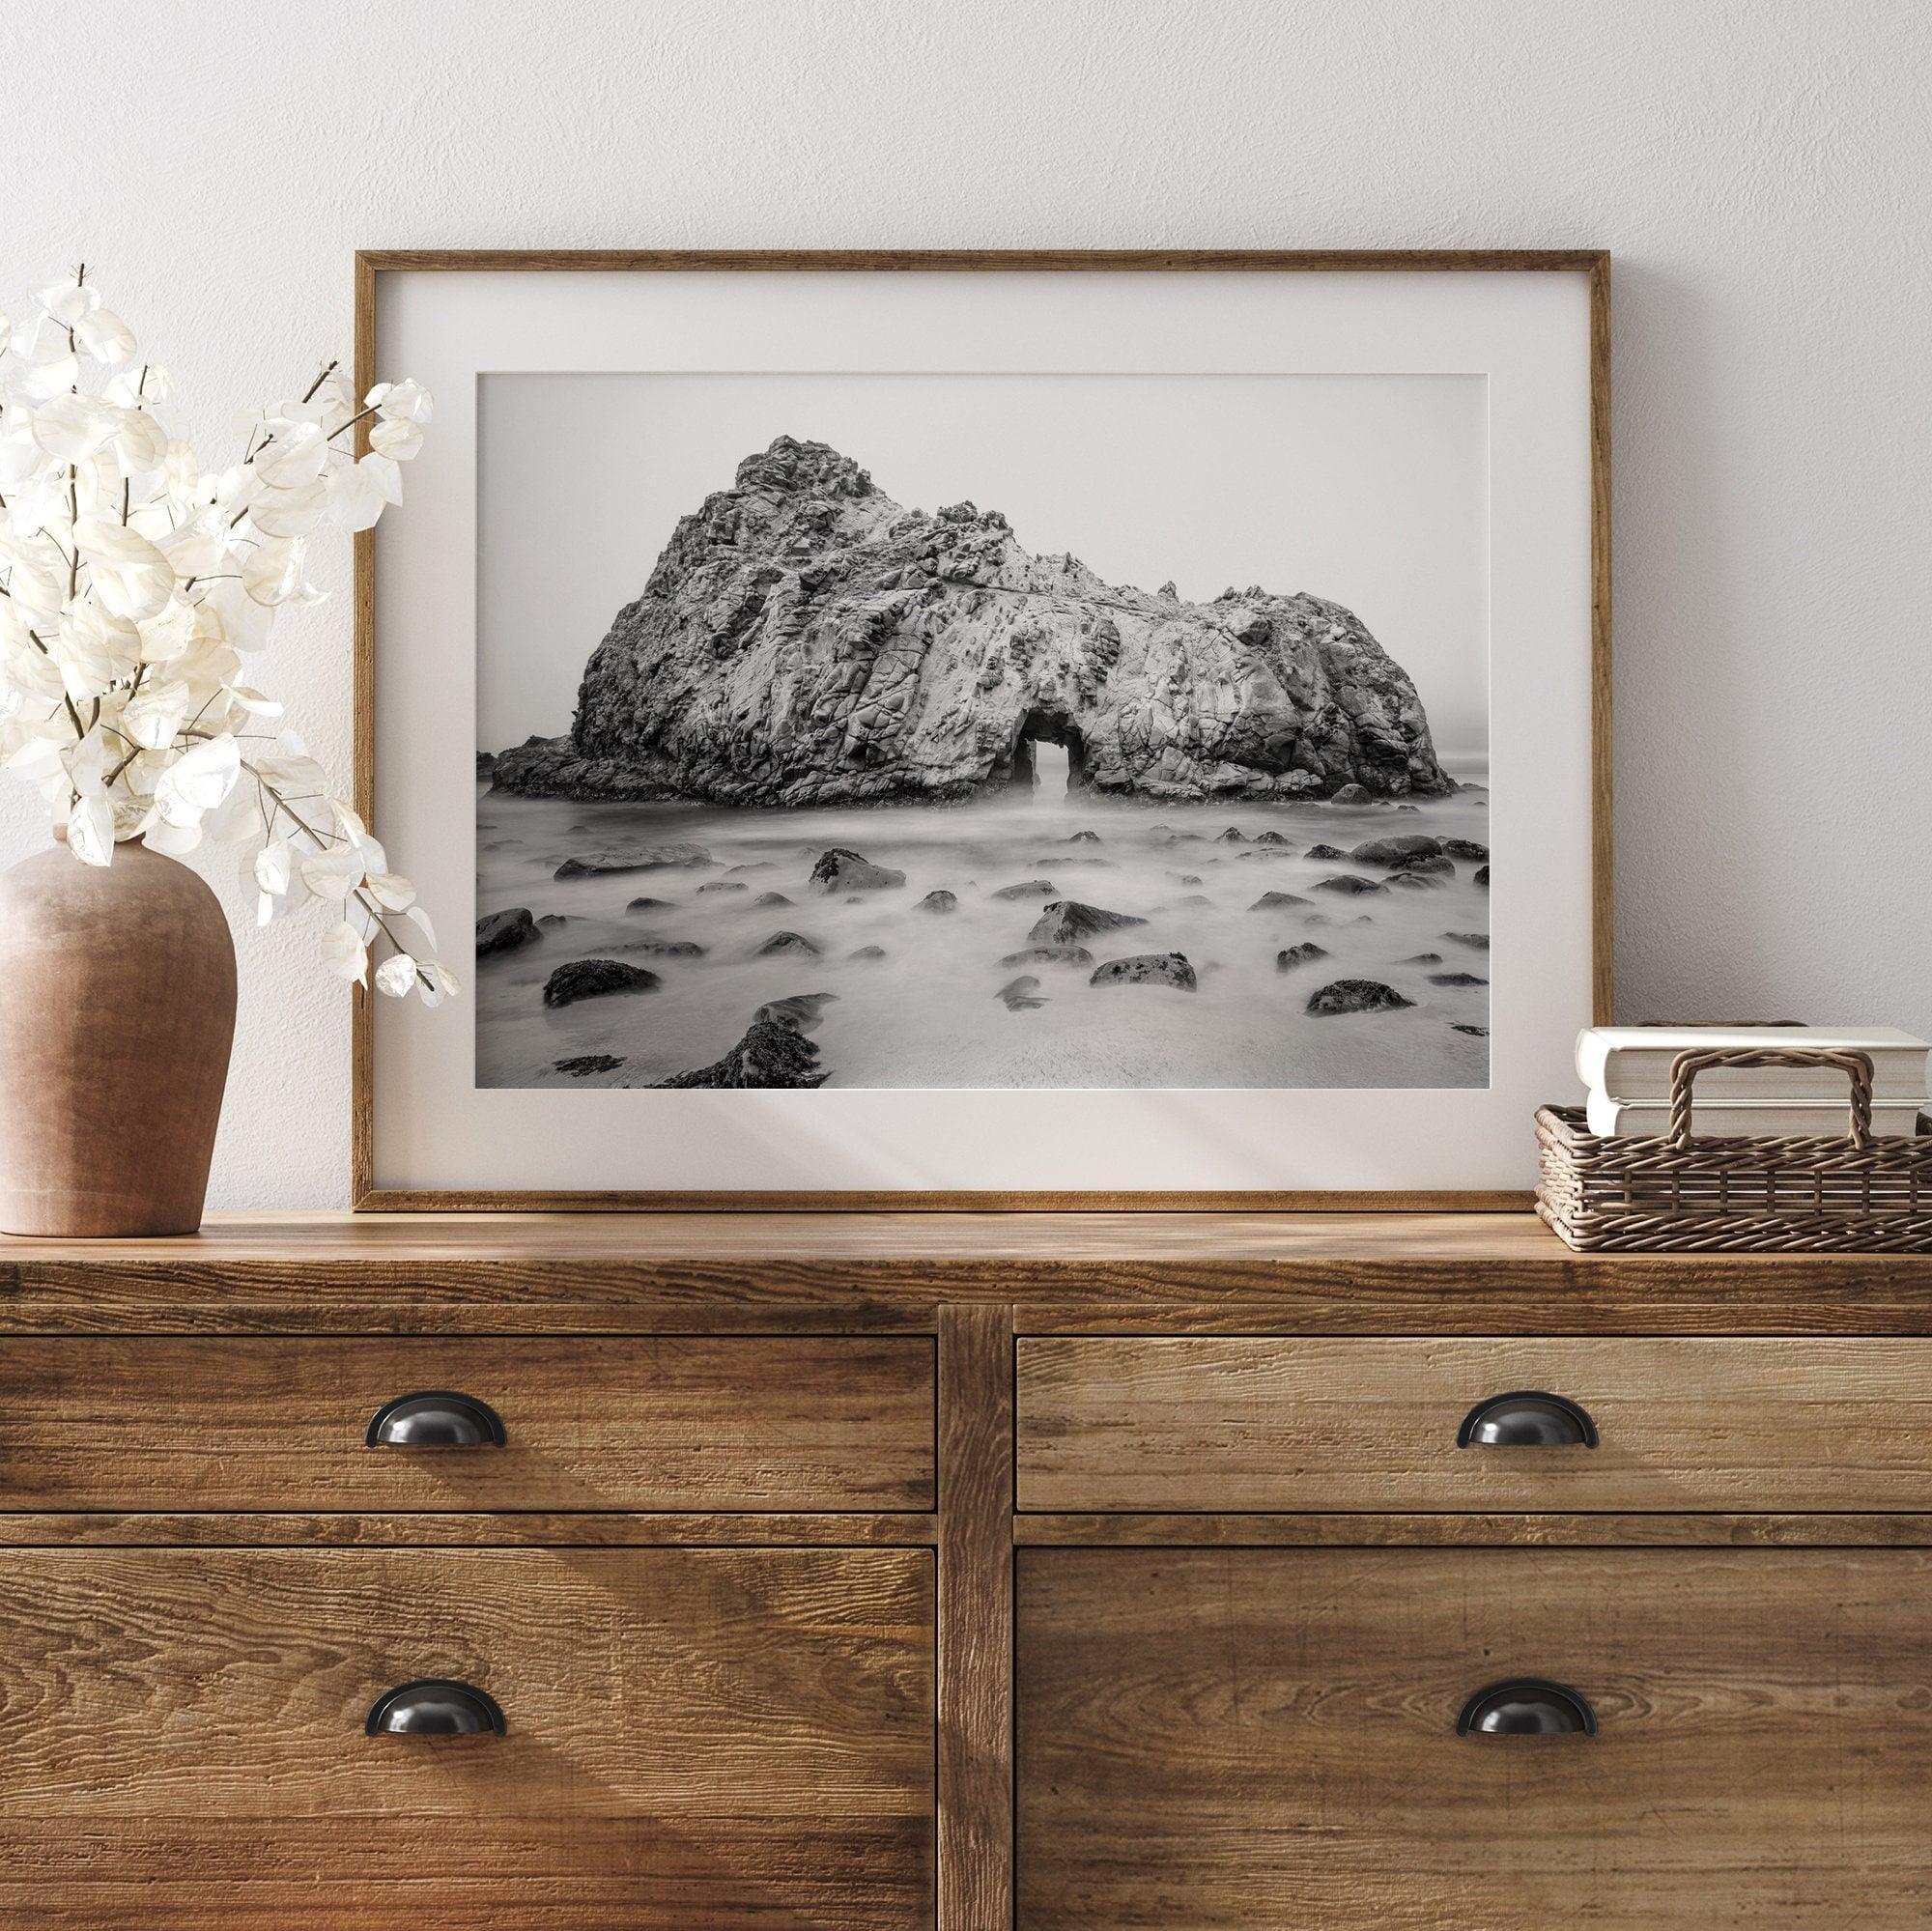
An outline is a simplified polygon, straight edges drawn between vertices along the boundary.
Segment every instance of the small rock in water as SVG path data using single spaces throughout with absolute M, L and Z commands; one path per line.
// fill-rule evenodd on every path
M 1470 933 L 1445 932 L 1442 936 L 1452 941 L 1473 949 L 1487 951 L 1490 948 L 1490 936 L 1486 933 Z
M 1257 899 L 1248 909 L 1252 912 L 1281 910 L 1307 906 L 1311 901 L 1297 895 L 1277 891 L 1269 891 Z
M 1258 845 L 1281 847 L 1291 847 L 1291 840 L 1280 833 L 1270 830 L 1258 835 L 1254 842 Z
M 1411 891 L 1425 891 L 1438 888 L 1444 882 L 1441 878 L 1425 872 L 1406 870 L 1397 870 L 1390 873 L 1386 881 L 1387 886 L 1392 889 Z
M 608 851 L 566 859 L 554 875 L 558 880 L 608 874 L 663 869 L 684 869 L 707 867 L 714 863 L 706 849 L 698 844 L 681 841 L 630 853 Z
M 582 1077 L 614 1070 L 626 1064 L 625 1058 L 604 1054 L 591 1054 L 563 1059 L 554 1063 L 554 1069 L 574 1077 Z
M 1384 983 L 1359 979 L 1349 979 L 1334 981 L 1321 988 L 1311 996 L 1305 1009 L 1310 1014 L 1320 1016 L 1384 1011 L 1408 1008 L 1414 1004 Z
M 1069 945 L 1052 945 L 1028 948 L 1005 956 L 999 963 L 1004 967 L 1054 964 L 1083 967 L 1091 967 L 1094 963 L 1093 954 L 1085 948 Z
M 1427 966 L 1439 965 L 1444 962 L 1441 954 L 1432 951 L 1427 951 L 1405 958 L 1399 963 Z
M 754 1019 L 739 1042 L 722 1059 L 705 1067 L 679 1074 L 658 1083 L 658 1090 L 816 1088 L 830 1073 L 817 1067 L 818 1049 L 796 1026 L 778 1020 Z
M 1452 858 L 1471 862 L 1487 863 L 1491 856 L 1489 848 L 1482 843 L 1459 838 L 1452 838 L 1442 841 L 1442 851 Z
M 655 990 L 661 982 L 656 973 L 604 957 L 573 961 L 554 969 L 544 986 L 543 1004 L 554 1008 L 590 998 L 622 993 L 636 993 Z
M 1153 984 L 1194 991 L 1198 984 L 1194 969 L 1184 954 L 1178 952 L 1132 955 L 1108 961 L 1098 966 L 1090 978 L 1089 985 L 1126 984 L 1133 985 Z
M 876 945 L 867 945 L 856 949 L 846 955 L 849 960 L 859 962 L 874 962 L 888 958 L 885 949 Z
M 1338 861 L 1346 858 L 1348 854 L 1331 844 L 1318 843 L 1309 847 L 1305 856 L 1312 860 L 1326 862 Z
M 949 890 L 939 889 L 929 893 L 916 905 L 915 909 L 935 913 L 952 913 L 957 909 L 957 896 Z
M 1463 1023 L 1454 1023 L 1451 1029 L 1460 1033 L 1479 1037 L 1489 1037 L 1489 1029 L 1485 1026 Z
M 1403 877 L 1454 878 L 1456 866 L 1448 857 L 1437 855 L 1419 855 L 1396 860 L 1390 868 L 1393 875 Z
M 1349 855 L 1354 862 L 1393 867 L 1412 859 L 1440 857 L 1444 848 L 1441 841 L 1433 837 L 1418 834 L 1394 836 L 1368 840 L 1354 847 Z
M 1331 795 L 1330 803 L 1349 806 L 1374 803 L 1373 796 L 1360 783 L 1350 782 L 1340 787 Z
M 664 909 L 669 909 L 672 902 L 651 896 L 639 896 L 629 901 L 625 909 L 627 913 L 635 913 Z
M 819 956 L 821 949 L 806 936 L 787 930 L 781 930 L 772 934 L 757 949 L 757 955 L 781 954 L 789 953 L 810 956 Z
M 1028 974 L 1017 977 L 1002 987 L 996 995 L 1009 1011 L 1036 1009 L 1049 1002 L 1037 996 L 1040 982 L 1037 977 Z
M 1248 842 L 1245 837 L 1237 828 L 1231 826 L 1224 830 L 1213 842 L 1228 844 L 1239 844 Z
M 1082 830 L 1071 835 L 1066 841 L 1076 843 L 1095 843 L 1102 842 L 1100 835 L 1091 830 Z
M 1440 986 L 1460 987 L 1487 985 L 1490 981 L 1486 979 L 1463 972 L 1453 972 L 1430 975 L 1431 983 Z
M 754 909 L 767 908 L 789 907 L 795 902 L 780 892 L 772 891 L 764 893 L 751 902 Z
M 475 953 L 479 959 L 511 951 L 541 941 L 542 935 L 528 908 L 518 907 L 489 915 L 477 921 L 475 930 Z
M 1363 878 L 1352 874 L 1336 874 L 1317 881 L 1313 889 L 1353 895 L 1378 893 L 1385 889 L 1380 881 Z
M 699 894 L 730 894 L 746 892 L 749 888 L 742 881 L 717 880 L 700 885 L 697 889 Z
M 540 916 L 536 923 L 542 930 L 552 930 L 565 927 L 570 922 L 566 915 L 551 913 Z
M 630 953 L 668 958 L 697 958 L 705 955 L 705 948 L 697 943 L 645 939 L 623 942 L 618 949 Z
M 838 1002 L 838 995 L 829 992 L 817 992 L 804 995 L 795 995 L 768 1003 L 758 1008 L 753 1016 L 753 1024 L 777 1022 L 809 1032 L 821 1020 L 823 1006 Z
M 1029 941 L 1037 944 L 1068 945 L 1108 930 L 1147 923 L 1141 917 L 1117 913 L 1074 900 L 1056 900 L 1045 905 L 1039 918 L 1028 933 Z
M 1047 880 L 1037 879 L 1014 884 L 995 890 L 990 895 L 998 900 L 1017 900 L 1037 897 L 1047 899 L 1056 897 L 1056 888 Z
M 907 876 L 903 871 L 872 865 L 854 850 L 834 847 L 823 851 L 810 871 L 810 882 L 826 893 L 876 890 L 902 887 Z
M 1179 900 L 1179 904 L 1186 906 L 1211 906 L 1214 902 L 1208 895 L 1197 893 L 1185 895 Z
M 1200 874 L 1178 874 L 1178 882 L 1184 886 L 1200 886 L 1204 881 Z
M 772 861 L 752 861 L 731 866 L 725 869 L 724 877 L 733 877 L 773 868 Z
M 1306 963 L 1329 956 L 1325 949 L 1312 942 L 1305 942 L 1278 951 L 1275 962 L 1277 971 L 1285 972 Z
M 1481 889 L 1488 890 L 1490 886 L 1490 866 L 1486 864 L 1477 869 L 1473 876 L 1473 883 Z

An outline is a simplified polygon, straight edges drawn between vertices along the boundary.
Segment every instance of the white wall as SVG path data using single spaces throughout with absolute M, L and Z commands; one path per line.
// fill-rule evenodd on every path
M 1932 10 L 1906 0 L 314 0 L 295 7 L 218 0 L 85 0 L 0 12 L 0 307 L 81 258 L 178 383 L 211 445 L 235 406 L 277 394 L 351 339 L 351 253 L 357 245 L 1606 245 L 1615 252 L 1618 969 L 1622 1015 L 1858 1017 L 1931 1030 L 1924 710 L 1932 696 L 1932 145 L 1921 90 L 1932 64 Z M 348 1006 L 314 970 L 311 932 L 242 933 L 242 1016 L 213 1204 L 298 1207 L 347 1199 Z M 279 639 L 264 675 L 324 755 L 346 768 L 349 691 L 347 595 Z M 43 838 L 37 799 L 0 801 L 0 861 Z

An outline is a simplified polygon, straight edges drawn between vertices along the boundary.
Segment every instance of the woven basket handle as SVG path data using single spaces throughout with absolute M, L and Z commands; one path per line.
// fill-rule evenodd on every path
M 1770 1066 L 1835 1068 L 1847 1074 L 1850 1084 L 1850 1141 L 1859 1150 L 1867 1150 L 1874 1145 L 1871 1124 L 1873 1065 L 1868 1054 L 1805 1048 L 1755 1049 L 1694 1049 L 1678 1054 L 1671 1063 L 1667 1138 L 1678 1150 L 1688 1147 L 1691 1140 L 1692 1085 L 1698 1072 L 1719 1067 L 1743 1068 Z

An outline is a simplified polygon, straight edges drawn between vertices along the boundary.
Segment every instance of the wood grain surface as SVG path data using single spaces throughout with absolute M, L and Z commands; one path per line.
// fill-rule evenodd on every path
M 0 1568 L 0 1922 L 106 1931 L 253 1931 L 301 1916 L 333 1931 L 387 1931 L 404 1922 L 508 1931 L 660 1931 L 927 1926 L 932 1922 L 933 1557 L 918 1550 L 243 1552 L 11 1552 Z M 500 1739 L 366 1738 L 362 1718 L 379 1692 L 419 1675 L 450 1675 L 489 1690 L 508 1718 Z
M 1922 1551 L 1027 1550 L 1018 1562 L 1020 1931 L 1535 1931 L 1574 1923 L 1612 1930 L 1906 1931 L 1932 1918 L 1932 1558 Z M 1587 1696 L 1602 1725 L 1596 1737 L 1463 1739 L 1454 1731 L 1460 1706 L 1477 1689 L 1519 1673 L 1557 1679 Z
M 0 1510 L 845 1510 L 931 1508 L 934 1496 L 935 1358 L 929 1338 L 657 1337 L 562 1340 L 0 1338 Z M 364 1445 L 368 1422 L 389 1399 L 421 1389 L 454 1389 L 488 1403 L 505 1423 L 501 1449 L 372 1449 Z
M 979 1307 L 946 1311 L 940 1331 L 942 1410 L 939 1567 L 939 1924 L 947 1931 L 1003 1931 L 1012 1923 L 1012 1327 L 1009 1308 Z
M 1013 1304 L 1020 1331 L 1409 1333 L 1932 1333 L 1932 1256 L 1575 1255 L 1529 1214 L 1023 1214 L 216 1216 L 200 1235 L 172 1240 L 72 1242 L 0 1239 L 0 1333 L 585 1333 L 678 1328 L 931 1329 L 943 1304 Z
M 1904 1339 L 1608 1339 L 1106 1338 L 1032 1337 L 1018 1343 L 1018 1499 L 1022 1510 L 1123 1511 L 1907 1511 L 1932 1509 L 1932 1342 Z M 1459 1427 L 1475 1403 L 1516 1389 L 1554 1392 L 1582 1406 L 1599 1429 L 1597 1448 L 1457 1448 Z

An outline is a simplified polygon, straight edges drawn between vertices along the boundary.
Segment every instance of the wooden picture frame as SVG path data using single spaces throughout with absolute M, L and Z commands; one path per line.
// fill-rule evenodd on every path
M 1611 686 L 1609 323 L 1610 257 L 1603 250 L 1420 250 L 773 251 L 578 250 L 553 251 L 378 249 L 357 252 L 355 268 L 355 362 L 358 394 L 390 371 L 378 368 L 378 317 L 381 287 L 397 276 L 496 273 L 553 275 L 667 272 L 943 273 L 1170 274 L 1510 273 L 1578 275 L 1586 280 L 1588 311 L 1590 1018 L 1600 1024 L 1611 1019 Z M 1513 1210 L 1528 1206 L 1529 1194 L 1516 1190 L 871 1191 L 589 1190 L 395 1187 L 377 1180 L 373 996 L 357 988 L 354 1018 L 352 1193 L 360 1211 L 478 1210 L 844 1211 L 1107 1209 L 1168 1212 L 1221 1210 Z M 381 827 L 376 782 L 377 611 L 375 533 L 355 537 L 354 588 L 355 796 L 357 809 Z

